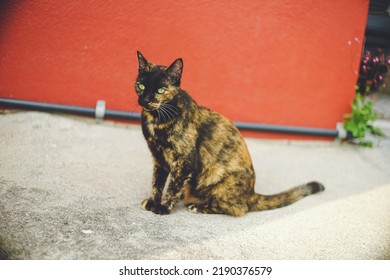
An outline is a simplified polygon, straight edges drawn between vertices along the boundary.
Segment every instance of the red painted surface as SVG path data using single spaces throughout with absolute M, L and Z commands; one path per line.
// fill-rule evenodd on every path
M 1 6 L 0 23 L 0 96 L 21 99 L 86 106 L 95 106 L 96 100 L 105 99 L 109 109 L 127 110 L 136 109 L 136 98 L 133 85 L 137 70 L 136 50 L 140 50 L 148 59 L 156 63 L 166 65 L 178 57 L 184 58 L 184 69 L 182 85 L 199 103 L 215 110 L 234 120 L 241 121 L 326 128 L 335 128 L 336 122 L 341 121 L 343 114 L 349 111 L 357 77 L 355 72 L 358 68 L 368 7 L 368 0 L 318 1 L 305 0 L 259 1 L 246 0 L 226 1 L 193 0 L 181 1 L 172 0 L 162 1 L 115 1 L 83 0 L 53 1 L 36 0 L 32 1 L 8 1 Z

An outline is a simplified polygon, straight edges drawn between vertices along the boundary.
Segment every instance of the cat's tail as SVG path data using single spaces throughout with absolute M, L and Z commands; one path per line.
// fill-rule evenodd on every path
M 256 193 L 248 199 L 247 203 L 250 211 L 258 211 L 275 209 L 289 205 L 309 195 L 317 193 L 325 190 L 324 186 L 320 183 L 314 181 L 298 186 L 286 191 L 277 194 L 271 195 L 262 195 Z

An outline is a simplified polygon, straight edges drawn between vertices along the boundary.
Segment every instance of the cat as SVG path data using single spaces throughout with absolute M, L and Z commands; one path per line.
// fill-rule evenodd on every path
M 189 211 L 197 213 L 224 214 L 235 216 L 241 216 L 251 211 L 257 211 L 273 209 L 289 205 L 304 197 L 325 190 L 321 183 L 313 181 L 274 195 L 262 195 L 254 192 L 255 180 L 255 174 L 250 155 L 243 137 L 233 123 L 223 116 L 207 108 L 198 105 L 190 95 L 180 87 L 181 78 L 183 69 L 183 60 L 179 57 L 168 67 L 154 64 L 149 61 L 137 50 L 139 67 L 135 85 L 135 91 L 138 96 L 138 104 L 142 107 L 141 120 L 143 134 L 152 155 L 154 163 L 151 196 L 143 201 L 141 205 L 143 209 L 162 215 L 169 214 L 180 199 L 184 199 L 184 204 Z M 163 192 L 169 174 L 170 178 L 164 197 Z

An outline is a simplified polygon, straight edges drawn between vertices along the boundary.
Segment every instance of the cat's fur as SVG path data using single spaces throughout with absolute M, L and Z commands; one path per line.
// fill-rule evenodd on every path
M 317 182 L 312 182 L 298 186 L 287 191 L 273 195 L 262 195 L 254 192 L 255 176 L 250 155 L 244 140 L 237 128 L 225 117 L 209 109 L 198 105 L 189 94 L 180 88 L 180 83 L 183 66 L 183 59 L 177 59 L 168 67 L 154 64 L 146 60 L 142 53 L 138 52 L 139 72 L 135 85 L 135 89 L 138 96 L 138 102 L 143 108 L 141 116 L 143 133 L 153 157 L 154 163 L 152 190 L 150 197 L 142 202 L 142 207 L 157 214 L 169 214 L 179 199 L 184 197 L 184 203 L 191 212 L 226 214 L 234 216 L 241 216 L 250 211 L 268 210 L 289 205 L 304 197 L 324 190 L 323 185 Z M 164 196 L 163 191 L 169 174 L 170 180 Z

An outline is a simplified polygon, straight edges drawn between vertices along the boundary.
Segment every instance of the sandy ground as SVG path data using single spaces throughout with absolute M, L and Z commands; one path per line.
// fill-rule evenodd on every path
M 390 153 L 389 136 L 376 141 L 376 147 L 370 149 L 336 142 L 274 141 L 254 139 L 246 139 L 254 164 L 257 176 L 256 191 L 266 194 L 279 192 L 295 185 L 312 180 L 319 180 L 327 187 L 325 192 L 308 197 L 293 205 L 281 209 L 263 212 L 253 212 L 239 218 L 220 215 L 192 214 L 180 204 L 171 215 L 161 216 L 140 209 L 140 202 L 148 196 L 151 188 L 152 161 L 139 125 L 128 125 L 106 122 L 98 124 L 93 120 L 53 114 L 34 112 L 14 112 L 0 115 L 0 257 L 12 259 L 390 259 Z M 381 121 L 386 133 L 390 136 L 390 127 L 385 119 Z

